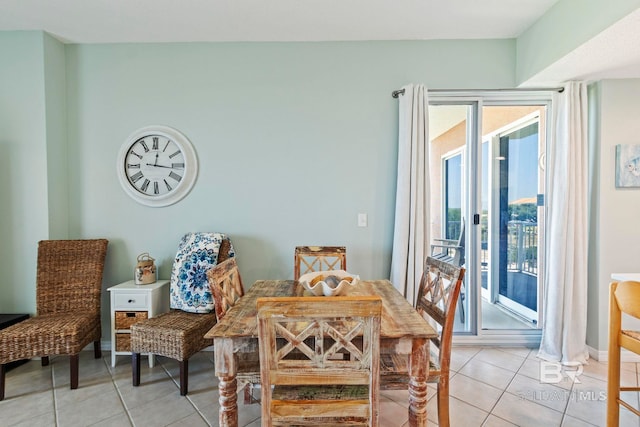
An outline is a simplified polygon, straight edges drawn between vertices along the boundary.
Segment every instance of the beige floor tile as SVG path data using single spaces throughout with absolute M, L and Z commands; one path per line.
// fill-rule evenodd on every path
M 5 382 L 5 399 L 52 390 L 52 369 L 51 365 L 42 368 L 40 360 L 32 360 L 24 364 L 19 366 L 6 373 Z
M 404 406 L 400 405 L 392 400 L 381 399 L 380 404 L 380 426 L 391 427 L 400 427 L 406 423 L 408 419 L 408 409 Z
M 179 391 L 176 387 L 175 393 L 163 397 L 133 408 L 128 412 L 136 427 L 143 427 L 147 426 L 151 427 L 163 425 L 164 426 L 171 424 L 196 413 L 196 411 L 187 398 L 179 395 Z
M 518 356 L 522 357 L 523 358 L 528 358 L 532 351 L 538 352 L 537 351 L 537 349 L 533 349 L 525 347 L 519 347 L 513 346 L 515 347 L 504 346 L 506 347 L 497 347 L 497 351 L 498 350 Z
M 586 422 L 567 415 L 565 415 L 561 426 L 564 427 L 592 427 L 596 425 L 592 424 Z
M 517 425 L 509 422 L 498 417 L 492 414 L 490 414 L 485 422 L 482 427 L 517 427 Z
M 505 389 L 511 381 L 515 375 L 515 372 L 501 368 L 492 364 L 473 358 L 459 372 L 459 373 L 475 379 L 500 389 Z
M 168 427 L 200 427 L 200 426 L 204 427 L 209 426 L 209 422 L 208 424 L 199 413 L 195 413 L 168 425 Z
M 212 389 L 207 389 L 207 390 L 195 388 L 192 391 L 190 386 L 190 391 L 186 397 L 202 416 L 208 421 L 217 423 L 219 411 L 219 393 L 217 387 Z M 243 394 L 238 394 L 238 401 L 239 409 L 243 404 Z M 254 405 L 259 411 L 260 405 L 256 404 Z
M 450 369 L 454 371 L 458 371 L 483 348 L 472 346 L 453 346 L 451 354 Z
M 251 404 L 245 405 L 242 399 L 238 399 L 238 422 L 240 426 L 245 426 L 259 419 L 261 415 L 261 405 L 257 404 Z M 217 426 L 218 417 L 217 411 L 214 419 Z
M 519 397 L 525 400 L 540 404 L 560 412 L 564 412 L 566 408 L 571 395 L 570 391 L 553 385 L 540 383 L 539 381 L 523 375 L 517 374 L 506 390 L 506 391 Z
M 38 415 L 34 417 L 29 418 L 14 424 L 9 424 L 13 427 L 47 427 L 54 426 L 56 422 L 55 417 L 55 413 L 56 412 L 52 411 L 47 413 Z M 2 422 L 6 422 L 4 419 Z
M 468 403 L 450 396 L 449 405 L 450 426 L 463 426 L 468 427 L 481 426 L 487 418 L 489 413 L 478 408 Z M 438 417 L 437 400 L 435 397 L 428 401 L 427 412 L 428 420 L 434 423 L 438 423 Z
M 50 414 L 54 413 L 55 409 L 54 402 L 54 393 L 50 390 L 44 391 L 30 392 L 16 396 L 9 394 L 7 390 L 3 401 L 0 401 L 0 420 L 3 425 L 10 425 L 17 424 L 41 415 Z
M 474 360 L 479 360 L 499 367 L 505 369 L 515 372 L 519 370 L 525 361 L 525 357 L 512 354 L 498 349 L 488 348 L 481 350 L 474 358 Z
M 79 385 L 78 389 L 72 390 L 67 383 L 56 387 L 55 390 L 55 396 L 58 408 L 62 408 L 67 406 L 72 405 L 97 396 L 101 396 L 108 393 L 115 394 L 116 390 L 115 385 L 109 375 L 105 375 L 101 376 L 94 376 L 90 378 L 85 378 Z
M 394 401 L 399 404 L 407 408 L 408 406 L 408 392 L 405 390 L 381 390 L 380 393 L 381 398 L 385 398 Z M 434 389 L 428 389 L 428 400 L 436 393 Z
M 571 396 L 566 412 L 567 415 L 585 422 L 600 426 L 605 425 L 606 415 L 606 393 L 607 383 L 592 377 L 586 376 L 580 376 L 581 383 L 576 383 L 572 391 Z M 638 425 L 638 417 L 621 407 L 620 416 L 620 426 L 634 426 Z M 629 399 L 631 405 L 638 405 L 637 392 L 630 395 L 624 395 L 623 398 Z
M 0 424 L 23 426 L 56 426 L 55 399 L 57 406 L 57 426 L 71 427 L 90 425 L 103 426 L 218 426 L 218 381 L 215 377 L 212 352 L 205 351 L 195 354 L 190 361 L 188 396 L 180 396 L 178 382 L 179 371 L 177 361 L 158 356 L 155 368 L 149 368 L 145 359 L 141 365 L 141 386 L 132 387 L 130 357 L 121 357 L 112 369 L 108 352 L 100 359 L 94 359 L 92 350 L 81 353 L 79 389 L 70 391 L 68 357 L 52 358 L 50 366 L 40 367 L 40 360 L 34 360 L 7 373 L 6 399 L 0 403 Z M 455 346 L 452 352 L 452 371 L 450 389 L 450 414 L 452 427 L 465 426 L 510 427 L 516 426 L 571 427 L 588 427 L 604 425 L 607 364 L 592 360 L 577 377 L 580 382 L 573 383 L 566 375 L 558 385 L 541 383 L 541 361 L 536 356 L 538 350 L 521 347 L 487 348 L 472 346 Z M 407 427 L 408 391 L 381 391 L 381 425 L 385 427 Z M 257 427 L 261 425 L 259 404 L 245 405 L 242 393 L 238 397 L 239 427 Z M 428 384 L 428 426 L 437 425 L 436 384 Z M 637 363 L 624 363 L 622 367 L 623 384 L 636 385 L 640 374 Z M 640 426 L 638 419 L 623 408 L 621 425 Z M 632 403 L 638 403 L 637 393 L 624 393 L 623 397 L 630 395 Z M 562 413 L 565 404 L 567 413 Z
M 548 362 L 535 358 L 536 359 L 527 358 L 518 372 L 520 374 L 532 378 L 541 383 L 547 384 L 551 384 L 555 386 L 560 387 L 566 390 L 572 390 L 575 375 L 569 375 L 560 364 L 556 363 Z M 542 381 L 541 378 L 544 374 L 546 380 Z M 558 378 L 554 378 L 557 374 Z
M 524 427 L 559 426 L 562 419 L 562 413 L 551 409 L 547 407 L 512 394 L 510 393 L 504 393 L 491 413 L 496 416 L 519 426 Z
M 120 414 L 116 415 L 105 420 L 99 422 L 92 425 L 92 427 L 118 427 L 133 426 L 129 417 L 125 412 Z
M 450 396 L 454 397 L 462 401 L 467 402 L 487 412 L 491 411 L 499 399 L 503 391 L 487 384 L 461 374 L 457 374 L 450 382 Z
M 608 365 L 594 360 L 590 359 L 586 365 L 582 365 L 582 375 L 584 375 L 604 381 L 607 381 L 607 375 Z M 636 376 L 625 370 L 621 370 L 621 376 L 625 377 L 626 376 Z
M 58 425 L 62 427 L 68 427 L 90 425 L 106 420 L 116 415 L 126 413 L 123 407 L 118 394 L 114 391 L 79 401 L 71 405 L 57 408 L 57 415 Z M 82 391 L 78 389 L 74 391 Z

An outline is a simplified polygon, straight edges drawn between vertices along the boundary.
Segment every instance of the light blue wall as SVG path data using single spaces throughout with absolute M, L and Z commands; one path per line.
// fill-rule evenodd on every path
M 601 0 L 560 0 L 540 19 L 517 39 L 517 83 L 520 84 L 546 68 L 636 9 L 640 6 L 640 0 L 610 0 L 605 2 Z
M 33 313 L 35 309 L 35 261 L 38 241 L 48 237 L 48 194 L 45 97 L 44 86 L 43 34 L 39 32 L 0 32 L 0 154 L 0 255 L 0 313 L 22 312 Z
M 68 238 L 69 228 L 69 190 L 67 153 L 66 86 L 66 78 L 64 44 L 44 33 L 44 89 L 46 122 L 47 174 L 49 225 L 48 239 L 63 239 Z
M 179 238 L 187 231 L 220 231 L 228 233 L 234 242 L 246 287 L 259 278 L 292 278 L 293 247 L 303 244 L 342 244 L 348 247 L 349 270 L 368 278 L 388 277 L 393 227 L 396 166 L 397 102 L 390 92 L 410 82 L 422 82 L 433 88 L 513 87 L 516 43 L 512 40 L 464 41 L 320 43 L 234 43 L 63 45 L 42 32 L 0 32 L 0 144 L 7 156 L 2 156 L 0 201 L 3 279 L 0 283 L 0 309 L 5 312 L 35 311 L 36 241 L 46 238 L 109 238 L 104 288 L 131 279 L 136 256 L 148 250 L 157 260 L 160 277 L 168 277 Z M 150 123 L 174 126 L 189 137 L 199 155 L 200 175 L 192 192 L 178 204 L 163 208 L 149 208 L 132 201 L 119 186 L 116 174 L 116 155 L 129 133 Z M 103 335 L 109 336 L 108 294 L 103 292 Z M 357 213 L 369 214 L 369 227 L 357 228 Z
M 69 158 L 70 235 L 80 237 L 106 237 L 111 241 L 105 280 L 107 286 L 132 278 L 136 255 L 147 250 L 157 259 L 160 277 L 168 277 L 179 238 L 188 231 L 221 231 L 231 235 L 246 287 L 261 278 L 293 278 L 293 247 L 304 244 L 347 245 L 349 269 L 364 278 L 389 277 L 395 196 L 397 125 L 397 102 L 390 92 L 409 82 L 423 82 L 431 87 L 508 87 L 514 84 L 514 41 L 447 41 L 437 42 L 284 43 L 68 45 L 66 51 Z M 132 201 L 119 186 L 115 167 L 117 152 L 131 131 L 152 124 L 170 125 L 182 131 L 196 147 L 201 171 L 193 191 L 178 204 L 163 208 L 149 208 Z M 369 214 L 369 227 L 357 228 L 357 213 Z
M 640 133 L 640 122 L 637 118 L 640 114 L 640 106 L 638 102 L 640 95 L 640 79 L 621 79 L 619 80 L 603 80 L 597 84 L 598 107 L 596 113 L 597 126 L 592 141 L 594 155 L 591 173 L 597 174 L 592 189 L 592 199 L 596 198 L 597 204 L 592 204 L 590 218 L 592 235 L 590 239 L 590 265 L 598 266 L 594 271 L 590 268 L 589 285 L 589 305 L 588 344 L 598 349 L 606 356 L 608 338 L 609 298 L 608 291 L 612 273 L 637 273 L 640 256 L 640 228 L 637 224 L 640 210 L 640 192 L 638 188 L 615 188 L 615 147 L 619 144 L 637 144 Z M 631 329 L 640 329 L 640 322 L 626 324 L 627 318 L 623 327 Z

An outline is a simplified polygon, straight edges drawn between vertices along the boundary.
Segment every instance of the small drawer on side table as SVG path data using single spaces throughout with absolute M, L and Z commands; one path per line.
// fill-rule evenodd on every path
M 115 311 L 115 326 L 116 330 L 121 329 L 130 329 L 131 325 L 141 320 L 148 318 L 148 311 Z
M 131 350 L 131 334 L 129 333 L 116 333 L 115 335 L 116 345 L 115 347 L 117 352 L 130 352 Z
M 138 285 L 132 280 L 109 288 L 111 307 L 111 358 L 112 366 L 116 366 L 116 355 L 131 355 L 131 339 L 130 328 L 135 323 L 165 312 L 169 310 L 169 280 L 159 280 L 153 284 L 143 285 Z M 154 356 L 149 354 L 149 366 L 154 367 Z

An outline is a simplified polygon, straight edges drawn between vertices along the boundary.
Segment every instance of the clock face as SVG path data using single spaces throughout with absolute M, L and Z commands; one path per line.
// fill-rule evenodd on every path
M 118 173 L 121 184 L 126 192 L 137 201 L 148 206 L 165 206 L 175 203 L 184 197 L 190 190 L 195 182 L 197 171 L 197 160 L 193 147 L 186 137 L 176 130 L 171 128 L 160 126 L 151 126 L 139 130 L 130 135 L 121 148 L 118 158 Z

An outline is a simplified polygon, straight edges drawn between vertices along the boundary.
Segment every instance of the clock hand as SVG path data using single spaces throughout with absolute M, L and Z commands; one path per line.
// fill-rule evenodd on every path
M 154 166 L 157 166 L 158 159 L 159 155 L 157 151 L 156 153 Z
M 148 166 L 159 167 L 164 168 L 168 168 L 173 169 L 173 167 L 169 166 L 160 165 L 148 163 L 145 164 Z

